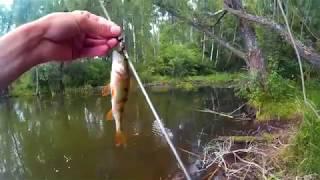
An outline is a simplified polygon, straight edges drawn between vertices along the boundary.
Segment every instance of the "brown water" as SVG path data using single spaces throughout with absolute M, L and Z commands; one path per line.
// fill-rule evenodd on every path
M 104 120 L 104 114 L 110 107 L 110 97 L 100 97 L 100 94 L 87 96 L 79 95 L 47 97 L 32 97 L 7 99 L 0 102 L 0 179 L 11 180 L 18 179 L 47 180 L 62 179 L 69 180 L 73 179 L 82 180 L 108 179 L 117 180 L 154 180 L 165 179 L 168 175 L 177 171 L 177 164 L 164 139 L 141 94 L 134 90 L 130 95 L 125 112 L 124 131 L 127 135 L 128 143 L 127 148 L 115 148 L 114 143 L 114 122 Z M 232 89 L 226 89 L 202 88 L 196 91 L 168 90 L 149 90 L 152 99 L 176 147 L 196 152 L 212 137 L 230 132 L 241 128 L 241 126 L 224 120 L 211 114 L 202 113 L 194 110 L 209 107 L 213 107 L 220 111 L 229 112 L 239 106 L 239 100 L 235 98 Z M 191 162 L 187 155 L 180 151 L 183 159 L 188 168 Z

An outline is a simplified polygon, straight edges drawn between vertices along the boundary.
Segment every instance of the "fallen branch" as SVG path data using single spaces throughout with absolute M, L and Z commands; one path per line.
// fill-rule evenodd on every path
M 262 177 L 266 180 L 271 170 L 265 163 L 265 159 L 267 158 L 267 154 L 263 153 L 262 150 L 258 149 L 256 145 L 252 144 L 242 149 L 232 150 L 233 142 L 231 138 L 229 138 L 222 142 L 216 141 L 212 141 L 204 147 L 204 157 L 207 158 L 202 160 L 203 165 L 203 169 L 209 171 L 207 177 L 212 177 L 217 171 L 217 169 L 221 169 L 224 173 L 227 179 L 234 179 L 232 178 L 241 179 L 257 179 L 258 177 Z M 233 157 L 233 161 L 227 160 L 230 155 L 234 156 Z M 213 170 L 213 173 L 209 172 Z
M 267 18 L 250 14 L 247 13 L 242 11 L 233 9 L 225 6 L 225 10 L 234 15 L 248 21 L 254 22 L 272 29 L 273 30 L 277 32 L 284 38 L 286 42 L 293 46 L 295 42 L 297 46 L 297 48 L 302 57 L 312 64 L 317 66 L 320 67 L 320 53 L 316 52 L 314 48 L 305 45 L 300 41 L 296 39 L 292 42 L 290 38 L 290 34 L 287 32 L 283 26 Z
M 233 116 L 229 114 L 218 112 L 208 109 L 203 109 L 205 110 L 197 110 L 195 111 L 206 113 L 210 113 L 224 117 L 228 117 L 227 118 L 239 121 L 251 121 L 252 119 L 253 118 L 241 117 Z
M 243 104 L 236 109 L 230 113 L 228 114 L 230 115 L 234 114 L 236 112 L 246 105 L 246 103 Z
M 204 12 L 204 14 L 210 16 L 210 17 L 214 17 L 220 14 L 225 12 L 227 10 L 222 9 L 221 10 L 214 12 L 216 13 L 208 12 Z
M 214 140 L 217 140 L 215 141 L 223 142 L 229 139 L 231 139 L 233 142 L 237 143 L 241 143 L 258 142 L 267 142 L 268 140 L 268 139 L 263 137 L 257 136 L 220 136 Z M 238 152 L 240 152 L 239 150 Z
M 234 119 L 234 117 L 230 115 L 222 113 L 217 112 L 212 110 L 206 109 L 204 110 L 198 110 L 196 111 L 202 112 L 215 114 L 220 116 L 227 117 L 233 119 Z
M 201 158 L 201 156 L 195 153 L 189 151 L 182 148 L 178 147 L 179 150 L 190 155 L 194 156 L 199 159 Z

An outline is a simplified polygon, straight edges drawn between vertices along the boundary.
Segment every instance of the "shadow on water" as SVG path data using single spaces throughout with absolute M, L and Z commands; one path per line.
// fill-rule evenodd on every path
M 0 179 L 128 179 L 163 179 L 167 177 L 177 169 L 176 162 L 165 141 L 141 94 L 136 91 L 132 91 L 125 109 L 124 131 L 128 139 L 128 145 L 126 149 L 116 148 L 113 141 L 114 135 L 114 122 L 104 120 L 105 113 L 110 109 L 110 97 L 105 98 L 98 95 L 84 96 L 76 95 L 49 97 L 33 97 L 8 99 L 0 101 Z M 234 96 L 232 89 L 223 89 L 201 88 L 196 91 L 185 91 L 172 89 L 167 91 L 150 92 L 151 97 L 158 111 L 164 122 L 168 132 L 176 146 L 196 152 L 212 137 L 227 134 L 231 131 L 241 129 L 240 125 L 229 122 L 211 114 L 199 113 L 195 109 L 211 108 L 219 111 L 230 112 L 241 104 Z M 187 165 L 188 157 L 181 155 Z

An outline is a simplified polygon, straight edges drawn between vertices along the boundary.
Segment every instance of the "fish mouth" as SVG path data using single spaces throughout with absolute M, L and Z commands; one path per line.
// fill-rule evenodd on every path
M 121 42 L 125 39 L 124 38 L 122 34 L 121 36 L 119 36 L 117 40 L 120 42 Z

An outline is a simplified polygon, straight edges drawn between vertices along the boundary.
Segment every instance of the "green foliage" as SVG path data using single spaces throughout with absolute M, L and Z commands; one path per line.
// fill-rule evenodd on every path
M 319 91 L 320 87 L 320 81 L 318 80 L 311 80 L 306 82 L 307 96 L 308 99 L 312 100 L 313 103 L 319 107 L 320 105 L 320 95 Z
M 286 165 L 289 167 L 293 174 L 303 175 L 305 174 L 320 173 L 320 143 L 319 139 L 320 123 L 320 118 L 308 107 L 304 107 L 304 117 L 301 125 L 293 141 L 292 145 L 286 154 Z
M 261 85 L 261 83 L 257 81 L 255 77 L 243 77 L 243 79 L 241 85 L 240 84 L 238 94 L 242 97 L 247 98 L 255 104 L 259 105 L 262 103 L 266 101 L 277 102 L 285 100 L 292 99 L 295 97 L 296 93 L 295 87 L 293 82 L 280 76 L 279 74 L 275 72 L 271 72 L 266 81 L 266 85 Z
M 300 126 L 292 140 L 291 145 L 285 150 L 283 154 L 284 160 L 285 165 L 291 174 L 297 175 L 314 174 L 314 173 L 319 174 L 320 172 L 320 143 L 319 139 L 320 125 L 320 118 L 313 110 L 309 105 L 307 107 L 301 100 L 295 104 L 300 110 L 302 117 L 303 117 Z M 320 105 L 320 98 L 319 93 L 320 85 L 319 81 L 314 80 L 312 81 L 308 81 L 306 85 L 309 99 L 314 109 L 319 109 Z
M 52 63 L 43 65 L 38 67 L 38 75 L 40 91 L 42 93 L 56 92 L 63 91 L 64 87 L 69 88 L 76 88 L 88 86 L 92 87 L 101 86 L 108 82 L 110 77 L 111 63 L 105 61 L 101 59 L 94 59 L 77 61 L 70 64 L 62 64 Z M 14 89 L 14 94 L 17 95 L 24 91 L 34 91 L 36 84 L 36 72 L 35 68 L 32 72 L 28 73 L 29 75 L 26 77 L 22 77 L 13 85 Z
M 109 80 L 110 76 L 111 67 L 111 63 L 104 62 L 102 59 L 97 59 L 95 60 L 86 60 L 83 62 L 75 62 L 71 64 L 66 66 L 64 69 L 63 81 L 66 86 L 71 87 L 78 87 L 86 85 L 90 85 L 94 87 L 97 86 L 101 86 L 103 85 Z
M 23 74 L 18 80 L 11 85 L 10 91 L 10 95 L 13 96 L 17 96 L 22 95 L 27 96 L 32 95 L 34 94 L 34 90 L 35 88 L 32 82 L 32 73 L 30 72 Z
M 90 85 L 83 85 L 85 86 L 75 88 L 73 87 L 74 88 L 67 87 L 64 92 L 64 95 L 69 96 L 73 95 L 77 95 L 86 96 L 91 95 L 95 93 L 101 93 L 101 91 L 96 91 L 98 90 L 94 88 Z
M 242 73 L 229 73 L 217 72 L 209 75 L 201 76 L 189 76 L 181 78 L 180 77 L 176 78 L 174 78 L 167 76 L 152 76 L 145 74 L 144 73 L 140 74 L 143 81 L 147 84 L 164 86 L 168 86 L 172 88 L 177 88 L 187 90 L 195 90 L 199 87 L 208 86 L 212 86 L 227 87 L 234 86 L 239 80 L 239 79 L 242 75 Z
M 161 54 L 158 59 L 147 64 L 149 68 L 147 71 L 152 75 L 156 75 L 176 77 L 183 77 L 188 76 L 203 75 L 210 74 L 212 71 L 208 62 L 201 62 L 201 52 L 197 48 L 190 45 L 178 44 L 164 44 L 161 49 Z
M 239 87 L 237 92 L 239 96 L 244 97 L 242 98 L 248 99 L 251 104 L 258 109 L 257 115 L 257 119 L 262 120 L 268 120 L 276 118 L 277 119 L 283 118 L 287 119 L 298 114 L 297 108 L 295 104 L 297 93 L 296 88 L 291 80 L 285 79 L 275 72 L 272 72 L 267 79 L 265 84 L 263 85 L 254 78 L 252 77 L 245 77 L 241 80 L 241 84 Z

